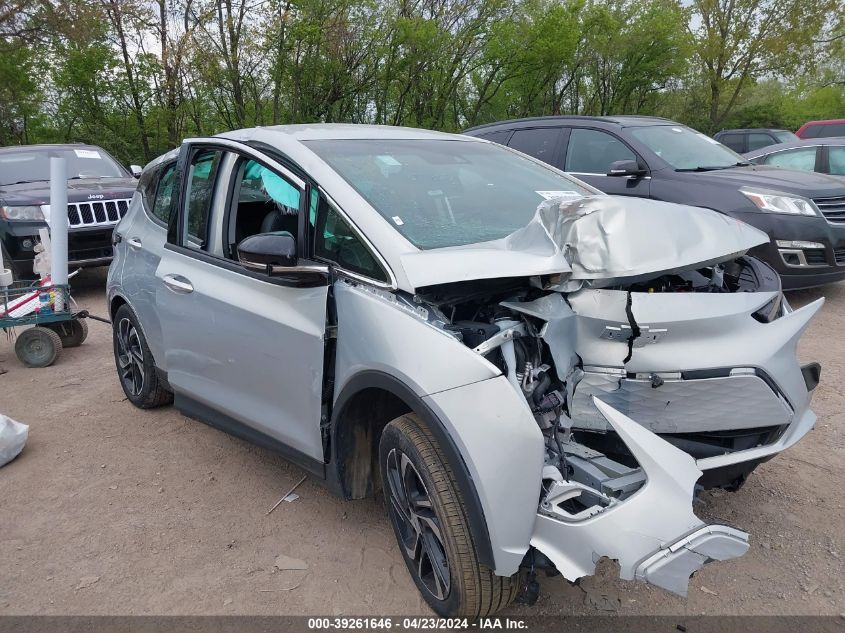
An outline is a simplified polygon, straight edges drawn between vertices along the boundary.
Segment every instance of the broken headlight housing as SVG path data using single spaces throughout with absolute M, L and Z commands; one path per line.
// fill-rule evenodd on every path
M 818 216 L 818 211 L 814 204 L 811 200 L 801 197 L 775 191 L 760 190 L 742 187 L 738 190 L 756 205 L 756 207 L 763 211 L 786 214 L 810 216 Z

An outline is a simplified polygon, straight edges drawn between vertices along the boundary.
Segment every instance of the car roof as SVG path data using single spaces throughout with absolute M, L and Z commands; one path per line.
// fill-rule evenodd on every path
M 761 132 L 789 132 L 791 131 L 784 128 L 736 128 L 734 129 L 728 129 L 720 130 L 717 134 L 734 133 Z
M 744 154 L 748 158 L 754 158 L 767 155 L 779 151 L 806 146 L 819 146 L 824 145 L 841 146 L 845 146 L 845 137 L 820 137 L 822 138 L 803 139 L 770 145 Z
M 256 131 L 260 130 L 263 138 L 267 139 L 278 134 L 279 139 L 300 141 L 354 139 L 418 139 L 469 140 L 458 135 L 415 128 L 380 125 L 345 124 L 294 124 L 290 125 L 267 126 L 252 129 Z M 223 133 L 218 136 L 237 138 L 250 130 L 236 130 L 238 131 Z
M 529 127 L 538 123 L 564 126 L 568 124 L 579 123 L 600 123 L 624 127 L 636 127 L 656 125 L 681 125 L 667 118 L 639 115 L 590 116 L 580 115 L 560 115 L 556 116 L 533 117 L 507 120 L 471 127 L 463 132 L 467 133 L 496 128 Z
M 845 123 L 845 119 L 831 119 L 827 120 L 819 120 L 809 121 L 803 124 L 802 127 L 813 125 L 825 125 L 838 124 Z
M 21 151 L 47 151 L 59 149 L 70 149 L 91 148 L 102 149 L 98 146 L 84 143 L 67 143 L 65 144 L 43 144 L 21 145 L 15 145 L 0 147 L 0 153 L 9 153 Z

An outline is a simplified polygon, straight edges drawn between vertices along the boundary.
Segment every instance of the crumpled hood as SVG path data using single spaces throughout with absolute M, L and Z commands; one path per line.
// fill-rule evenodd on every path
M 680 272 L 731 259 L 769 240 L 766 234 L 740 221 L 707 209 L 631 197 L 601 195 L 573 200 L 558 198 L 541 202 L 531 222 L 502 239 L 482 243 L 410 253 L 400 256 L 407 278 L 414 288 L 437 284 L 480 279 L 559 274 L 565 279 L 583 281 L 594 287 L 611 285 L 623 279 L 629 282 L 645 279 L 670 271 Z

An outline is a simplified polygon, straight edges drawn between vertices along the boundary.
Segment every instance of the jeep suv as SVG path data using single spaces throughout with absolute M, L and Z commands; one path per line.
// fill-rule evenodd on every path
M 112 229 L 127 211 L 137 182 L 133 176 L 102 148 L 91 145 L 68 145 L 37 145 L 0 147 L 0 243 L 4 262 L 11 262 L 13 272 L 18 279 L 29 279 L 33 277 L 32 267 L 39 229 L 47 226 L 51 211 L 49 202 L 50 186 L 50 156 L 60 156 L 66 158 L 68 179 L 68 262 L 70 267 L 105 266 L 112 260 Z M 140 174 L 140 167 L 132 166 L 133 172 Z
M 195 139 L 146 166 L 127 216 L 121 220 L 107 286 L 117 376 L 129 402 L 142 409 L 171 403 L 190 416 L 279 452 L 348 500 L 383 492 L 388 515 L 410 574 L 429 605 L 440 615 L 477 617 L 507 606 L 521 585 L 516 574 L 546 567 L 573 581 L 592 572 L 603 555 L 619 561 L 621 575 L 686 595 L 689 574 L 710 561 L 732 559 L 748 550 L 747 535 L 734 527 L 706 524 L 693 514 L 693 496 L 703 473 L 747 471 L 800 440 L 816 422 L 808 403 L 819 376 L 819 365 L 798 366 L 795 344 L 824 300 L 792 311 L 771 268 L 744 253 L 769 238 L 751 226 L 709 210 L 634 198 L 609 196 L 541 162 L 496 144 L 465 136 L 383 126 L 305 125 L 257 128 Z

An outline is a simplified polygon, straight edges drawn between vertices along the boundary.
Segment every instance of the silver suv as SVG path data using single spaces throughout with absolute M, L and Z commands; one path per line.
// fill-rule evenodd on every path
M 819 365 L 798 366 L 794 347 L 822 300 L 793 311 L 782 296 L 777 274 L 744 253 L 769 238 L 750 226 L 711 211 L 641 199 L 611 197 L 524 154 L 480 139 L 409 129 L 374 126 L 316 125 L 257 128 L 192 140 L 146 167 L 126 217 L 119 223 L 108 285 L 117 370 L 128 399 L 141 409 L 166 404 L 233 434 L 277 450 L 348 500 L 384 492 L 388 514 L 410 573 L 429 605 L 440 615 L 482 616 L 505 606 L 523 589 L 530 600 L 535 569 L 555 569 L 571 581 L 592 573 L 601 556 L 618 560 L 623 578 L 642 580 L 685 595 L 690 574 L 708 561 L 735 558 L 748 550 L 748 535 L 732 527 L 704 524 L 691 509 L 699 485 L 738 486 L 754 466 L 798 441 L 816 422 L 808 403 L 819 376 Z

